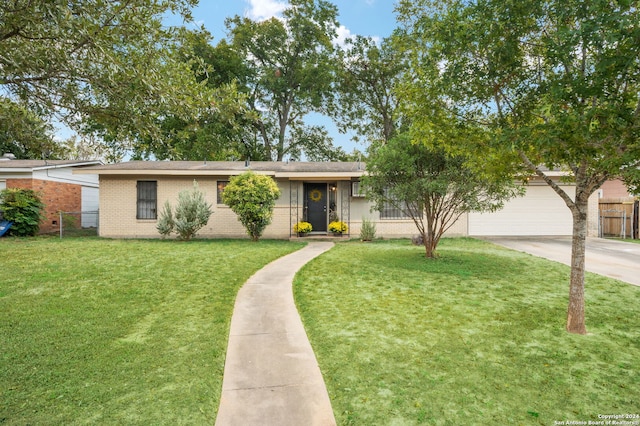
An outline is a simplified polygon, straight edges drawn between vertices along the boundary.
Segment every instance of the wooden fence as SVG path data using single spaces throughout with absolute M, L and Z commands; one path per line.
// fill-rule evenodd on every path
M 638 239 L 638 201 L 631 198 L 611 198 L 609 199 L 601 199 L 599 202 L 599 237 L 605 237 L 632 238 Z

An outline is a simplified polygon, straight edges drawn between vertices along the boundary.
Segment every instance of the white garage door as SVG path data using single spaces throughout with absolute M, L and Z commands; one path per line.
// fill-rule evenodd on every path
M 572 216 L 569 209 L 561 198 L 547 185 L 542 186 L 527 186 L 526 196 L 513 199 L 506 203 L 502 210 L 491 213 L 469 213 L 469 235 L 476 236 L 519 236 L 572 235 Z M 563 186 L 564 190 L 573 198 L 575 191 L 575 186 Z

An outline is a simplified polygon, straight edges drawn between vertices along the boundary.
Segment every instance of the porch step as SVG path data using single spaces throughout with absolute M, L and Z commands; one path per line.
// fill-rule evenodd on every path
M 336 242 L 341 240 L 346 241 L 350 239 L 350 237 L 347 233 L 340 236 L 335 236 L 332 234 L 312 234 L 304 237 L 292 236 L 290 237 L 290 241 L 327 241 Z

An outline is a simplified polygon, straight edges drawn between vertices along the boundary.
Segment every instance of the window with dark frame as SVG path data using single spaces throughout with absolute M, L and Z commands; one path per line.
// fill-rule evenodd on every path
M 224 204 L 224 203 L 222 199 L 222 194 L 224 190 L 229 182 L 230 181 L 217 181 L 217 204 Z
M 149 220 L 153 220 L 157 219 L 157 181 L 137 181 L 137 219 Z
M 406 207 L 404 210 L 395 206 L 392 202 L 385 202 L 382 207 L 380 211 L 380 219 L 386 219 L 390 220 L 395 219 L 409 219 L 410 217 L 405 213 Z M 385 190 L 385 197 L 389 197 L 388 191 L 389 190 Z M 404 206 L 404 203 L 401 204 Z

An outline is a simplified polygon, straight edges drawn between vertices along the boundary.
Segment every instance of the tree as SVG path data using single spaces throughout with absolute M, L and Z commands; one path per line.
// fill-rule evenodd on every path
M 367 162 L 367 174 L 362 178 L 367 196 L 373 201 L 378 209 L 382 209 L 386 204 L 391 204 L 413 220 L 422 238 L 427 259 L 436 257 L 436 248 L 442 236 L 459 218 L 463 213 L 471 211 L 492 211 L 501 207 L 505 199 L 512 197 L 515 193 L 512 180 L 507 179 L 500 181 L 486 178 L 466 166 L 463 156 L 450 156 L 443 150 L 412 139 L 406 134 L 401 134 L 385 144 L 380 144 L 374 147 Z
M 254 138 L 251 130 L 252 114 L 247 105 L 247 88 L 246 84 L 248 72 L 245 62 L 245 58 L 224 40 L 213 46 L 211 34 L 205 30 L 185 31 L 183 33 L 183 41 L 177 48 L 177 55 L 184 64 L 189 64 L 196 80 L 211 92 L 211 108 L 203 108 L 193 117 L 186 119 L 174 114 L 169 110 L 158 119 L 159 136 L 151 135 L 141 138 L 134 146 L 133 158 L 148 158 L 152 156 L 160 160 L 227 160 L 252 158 L 257 160 L 264 157 L 261 147 L 252 142 Z
M 484 123 L 496 135 L 488 144 L 503 154 L 499 157 L 503 163 L 513 163 L 514 158 L 531 172 L 542 178 L 563 199 L 573 216 L 573 235 L 570 285 L 566 329 L 572 333 L 586 334 L 584 288 L 585 243 L 587 232 L 588 199 L 608 178 L 621 175 L 631 181 L 637 175 L 640 162 L 640 45 L 637 41 L 640 33 L 640 10 L 636 2 L 585 2 L 574 0 L 490 0 L 483 2 L 404 0 L 399 3 L 400 18 L 410 45 L 408 56 L 411 60 L 414 92 L 440 90 L 450 110 L 467 121 Z M 545 173 L 543 165 L 550 169 L 563 169 L 575 184 L 575 194 L 569 194 Z M 483 146 L 467 144 L 452 149 L 482 152 Z
M 9 231 L 9 235 L 22 236 L 33 236 L 37 234 L 39 230 L 40 222 L 43 218 L 43 213 L 44 205 L 35 191 L 29 189 L 11 188 L 0 191 L 0 211 L 2 211 L 3 218 L 14 223 Z
M 53 159 L 64 158 L 64 149 L 55 142 L 52 137 L 53 129 L 47 122 L 33 112 L 21 105 L 6 98 L 0 97 L 0 153 L 13 153 L 17 159 L 39 159 L 44 157 Z
M 192 191 L 187 190 L 181 191 L 178 195 L 178 202 L 173 213 L 168 200 L 165 204 L 157 225 L 157 229 L 163 236 L 167 236 L 175 231 L 180 239 L 188 241 L 195 237 L 198 231 L 207 224 L 212 213 L 211 209 L 211 205 L 206 202 L 204 195 L 199 189 L 197 182 L 194 179 Z
M 357 133 L 355 139 L 364 138 L 368 142 L 382 141 L 389 142 L 400 126 L 399 102 L 396 92 L 396 87 L 402 76 L 406 66 L 400 51 L 393 46 L 392 39 L 384 39 L 379 47 L 372 38 L 358 36 L 347 40 L 346 48 L 339 49 L 337 62 L 339 66 L 338 79 L 338 101 L 332 115 L 334 116 L 340 131 L 345 132 L 353 130 Z
M 325 112 L 327 103 L 333 93 L 334 71 L 335 66 L 331 59 L 333 49 L 332 40 L 336 37 L 337 21 L 337 8 L 326 0 L 290 0 L 290 7 L 283 12 L 283 19 L 273 18 L 260 22 L 237 16 L 227 21 L 234 48 L 245 57 L 248 70 L 246 82 L 249 108 L 253 115 L 251 126 L 264 151 L 264 159 L 280 161 L 287 155 L 299 159 L 302 152 L 319 144 L 327 145 L 328 149 L 323 150 L 324 154 L 342 153 L 340 149 L 331 147 L 331 141 L 319 126 L 305 126 L 303 118 L 312 112 Z
M 245 172 L 247 173 L 232 177 L 222 193 L 223 202 L 229 206 L 246 229 L 248 234 L 254 241 L 258 241 L 264 230 L 271 222 L 276 201 L 280 195 L 280 191 L 277 185 L 271 177 L 264 175 L 259 175 L 252 172 Z
M 171 47 L 180 42 L 178 30 L 162 26 L 162 15 L 169 12 L 178 13 L 189 19 L 189 10 L 196 0 L 130 0 L 125 2 L 83 1 L 8 0 L 0 10 L 0 70 L 0 87 L 9 99 L 20 101 L 38 115 L 48 116 L 57 115 L 74 130 L 97 133 L 108 136 L 119 145 L 141 135 L 157 134 L 156 122 L 159 115 L 169 110 L 177 116 L 188 117 L 193 110 L 206 104 L 208 92 L 200 90 L 193 77 L 188 65 L 176 59 Z
M 57 143 L 57 144 L 63 151 L 61 159 L 74 160 L 95 160 L 97 159 L 106 160 L 108 154 L 100 140 L 99 140 L 92 135 L 72 135 L 67 139 Z

